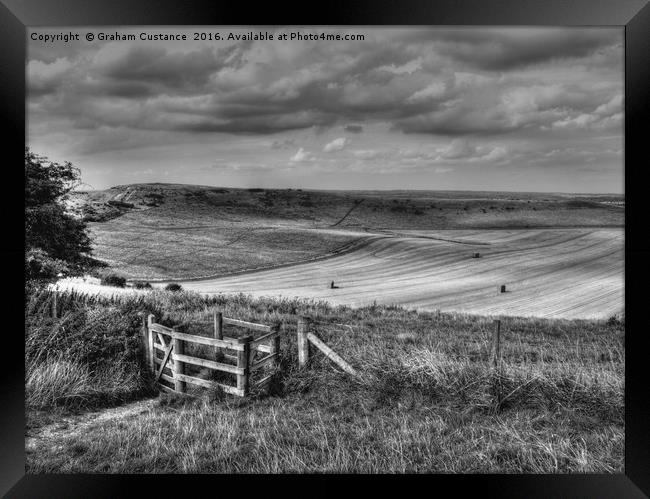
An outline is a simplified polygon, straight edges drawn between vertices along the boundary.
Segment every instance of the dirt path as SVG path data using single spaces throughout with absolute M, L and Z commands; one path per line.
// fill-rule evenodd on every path
M 364 200 L 362 199 L 358 201 L 355 201 L 355 203 L 348 211 L 344 216 L 335 223 L 330 226 L 333 227 L 337 226 L 345 220 L 356 208 L 362 204 Z
M 78 436 L 90 426 L 104 423 L 116 419 L 120 420 L 140 415 L 149 411 L 154 407 L 158 399 L 154 398 L 137 401 L 121 406 L 94 412 L 62 416 L 52 423 L 35 428 L 31 428 L 26 431 L 25 446 L 26 453 L 34 452 L 44 447 L 52 448 L 62 438 Z

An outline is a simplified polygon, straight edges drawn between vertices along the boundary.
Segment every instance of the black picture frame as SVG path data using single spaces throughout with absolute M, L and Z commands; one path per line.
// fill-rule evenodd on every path
M 23 282 L 24 227 L 18 166 L 25 142 L 25 77 L 26 27 L 49 26 L 144 25 L 502 25 L 622 26 L 625 30 L 625 185 L 626 207 L 625 247 L 625 301 L 626 307 L 625 474 L 601 475 L 437 475 L 413 477 L 426 493 L 437 493 L 442 485 L 451 486 L 455 496 L 472 489 L 483 496 L 513 497 L 630 498 L 650 496 L 650 378 L 647 368 L 647 327 L 645 283 L 650 275 L 650 236 L 647 231 L 644 171 L 647 167 L 645 126 L 650 120 L 650 0 L 464 0 L 338 1 L 321 4 L 280 4 L 268 2 L 254 7 L 247 3 L 229 1 L 131 0 L 0 0 L 0 107 L 5 127 L 3 155 L 5 188 L 2 195 L 4 236 L 0 251 L 5 273 L 10 273 L 5 290 L 2 344 L 5 353 L 0 396 L 0 493 L 12 498 L 127 497 L 138 494 L 135 487 L 145 486 L 148 495 L 165 497 L 177 488 L 193 494 L 199 479 L 193 476 L 113 475 L 25 475 L 24 428 L 24 339 L 19 332 L 24 326 L 19 313 L 21 306 L 16 284 Z M 225 492 L 224 485 L 249 487 L 250 477 L 203 475 L 200 482 L 210 481 L 208 491 Z M 371 480 L 380 487 L 390 477 L 376 477 Z M 300 481 L 331 480 L 326 477 L 301 477 Z M 354 476 L 340 483 L 348 487 Z

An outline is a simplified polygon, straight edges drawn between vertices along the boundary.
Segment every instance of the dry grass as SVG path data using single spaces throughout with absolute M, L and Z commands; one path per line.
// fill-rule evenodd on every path
M 193 294 L 153 291 L 138 297 L 60 299 L 63 309 L 82 302 L 84 307 L 115 307 L 124 316 L 143 310 L 156 314 L 159 321 L 200 332 L 196 321 L 208 318 L 216 306 L 230 317 L 267 323 L 284 320 L 282 371 L 269 396 L 260 395 L 245 399 L 222 395 L 201 399 L 163 395 L 152 410 L 144 414 L 118 417 L 85 427 L 84 432 L 60 433 L 39 443 L 27 456 L 29 473 L 132 472 L 138 473 L 317 472 L 497 472 L 512 473 L 623 472 L 624 432 L 624 325 L 618 318 L 607 321 L 544 320 L 509 318 L 502 320 L 504 369 L 497 377 L 489 364 L 491 318 L 456 314 L 421 314 L 395 307 L 374 306 L 357 309 L 290 300 L 251 300 L 242 296 L 205 299 Z M 359 381 L 337 371 L 322 355 L 314 353 L 309 369 L 297 369 L 295 337 L 296 314 L 311 315 L 316 333 L 364 374 Z M 42 386 L 43 400 L 56 398 L 55 390 L 84 392 L 87 372 L 79 369 L 80 378 L 72 377 L 70 366 L 44 364 L 34 371 L 32 386 Z M 38 426 L 34 416 L 28 414 L 33 428 Z M 501 404 L 495 392 L 500 385 Z M 38 310 L 38 298 L 31 309 Z

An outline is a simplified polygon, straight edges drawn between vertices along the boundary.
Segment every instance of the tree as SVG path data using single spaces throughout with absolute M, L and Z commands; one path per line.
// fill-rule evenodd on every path
M 59 274 L 77 274 L 82 272 L 90 265 L 91 241 L 84 221 L 75 217 L 66 210 L 65 203 L 69 194 L 80 182 L 80 171 L 69 162 L 61 164 L 53 162 L 32 152 L 26 147 L 25 152 L 25 271 L 27 279 L 53 279 Z

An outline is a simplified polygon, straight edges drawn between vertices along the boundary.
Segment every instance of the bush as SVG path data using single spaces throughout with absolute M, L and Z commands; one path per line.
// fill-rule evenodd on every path
M 170 291 L 176 292 L 182 290 L 182 286 L 176 283 L 171 283 L 165 286 L 165 290 Z
M 126 280 L 125 278 L 115 274 L 110 274 L 101 278 L 101 284 L 104 285 L 124 288 L 126 285 Z
M 25 276 L 28 281 L 34 279 L 40 279 L 53 280 L 60 276 L 65 276 L 71 271 L 66 261 L 50 257 L 44 250 L 38 248 L 28 250 L 25 254 Z
M 150 283 L 145 281 L 134 281 L 133 283 L 133 287 L 137 289 L 151 289 L 152 287 Z

